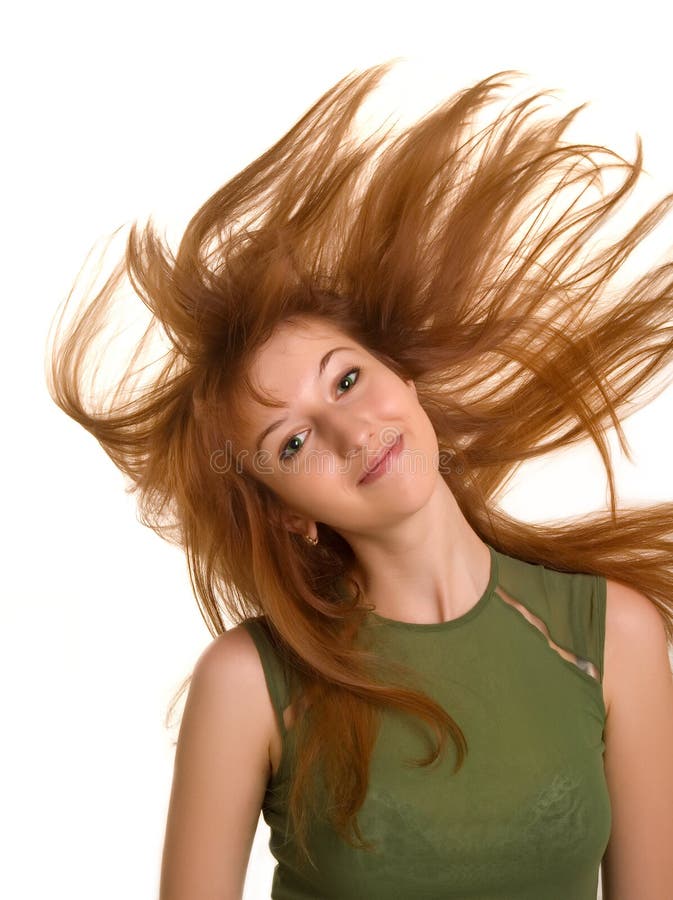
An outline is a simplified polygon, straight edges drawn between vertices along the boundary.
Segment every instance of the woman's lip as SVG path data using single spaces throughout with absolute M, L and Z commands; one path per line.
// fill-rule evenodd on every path
M 389 460 L 393 459 L 398 455 L 402 448 L 403 442 L 403 435 L 400 435 L 394 444 L 393 444 L 374 470 L 366 474 L 357 484 L 369 483 L 382 476 L 388 470 Z

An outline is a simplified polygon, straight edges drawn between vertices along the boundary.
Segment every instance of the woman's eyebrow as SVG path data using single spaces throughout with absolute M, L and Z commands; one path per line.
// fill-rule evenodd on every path
M 329 350 L 320 361 L 316 380 L 322 376 L 327 365 L 333 354 L 342 350 L 355 350 L 355 348 L 347 346 L 339 346 Z M 256 444 L 256 451 L 259 452 L 262 443 L 268 435 L 286 421 L 288 417 L 284 417 L 268 425 L 261 433 L 258 438 Z M 282 404 L 286 406 L 288 404 Z

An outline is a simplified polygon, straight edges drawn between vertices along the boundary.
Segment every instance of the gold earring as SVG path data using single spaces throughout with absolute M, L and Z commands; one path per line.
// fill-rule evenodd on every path
M 313 538 L 309 535 L 304 535 L 304 540 L 308 543 L 314 546 L 318 544 L 318 537 Z

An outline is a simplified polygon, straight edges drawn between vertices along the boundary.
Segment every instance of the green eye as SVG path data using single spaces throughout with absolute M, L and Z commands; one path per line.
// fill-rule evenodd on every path
M 307 432 L 303 432 L 292 436 L 283 447 L 278 457 L 282 461 L 295 456 L 300 452 L 304 445 L 302 441 L 297 448 L 291 445 Z M 355 367 L 346 371 L 337 381 L 337 387 L 346 382 L 350 385 L 337 396 L 339 396 L 348 391 L 356 382 L 360 372 L 360 367 Z
M 300 451 L 303 446 L 303 442 L 297 447 L 291 447 L 290 445 L 295 441 L 299 440 L 299 435 L 294 435 L 296 436 L 292 436 L 283 449 L 283 451 L 280 456 L 280 459 L 283 460 L 295 455 Z M 288 450 L 295 451 L 290 453 Z
M 351 380 L 353 384 L 357 381 L 357 377 L 359 373 L 359 368 L 356 368 L 346 373 L 344 376 L 342 376 L 339 381 L 339 384 L 349 379 Z M 354 373 L 355 379 L 350 378 Z

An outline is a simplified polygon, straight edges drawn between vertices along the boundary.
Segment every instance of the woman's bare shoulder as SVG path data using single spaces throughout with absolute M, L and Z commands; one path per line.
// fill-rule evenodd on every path
M 673 843 L 673 765 L 673 677 L 664 618 L 650 598 L 641 591 L 615 581 L 607 581 L 605 673 L 609 681 L 610 702 L 606 721 L 604 762 L 612 815 L 611 835 L 602 863 L 604 897 L 616 888 L 622 896 L 662 897 L 668 895 L 671 877 L 670 848 Z
M 240 662 L 250 661 L 259 658 L 253 639 L 244 624 L 240 624 L 231 627 L 216 636 L 206 647 L 199 658 L 197 665 L 203 660 L 207 660 L 206 665 L 216 666 L 222 664 L 225 659 L 235 659 Z
M 217 636 L 202 652 L 195 665 L 177 742 L 173 779 L 162 862 L 161 897 L 241 896 L 249 857 L 269 777 L 267 694 L 262 669 L 253 642 L 243 627 L 235 627 Z M 200 894 L 194 885 L 202 885 Z
M 256 705 L 265 705 L 263 701 L 268 698 L 263 667 L 254 640 L 247 629 L 242 623 L 231 627 L 218 635 L 206 647 L 197 660 L 194 672 L 206 671 L 215 678 L 227 678 L 231 676 L 239 688 L 246 693 L 246 700 Z
M 608 712 L 618 690 L 620 682 L 620 673 L 624 671 L 624 662 L 626 657 L 632 658 L 636 654 L 640 652 L 644 644 L 666 644 L 663 616 L 649 597 L 642 592 L 628 585 L 613 579 L 606 579 L 606 602 L 603 691 L 606 708 Z
M 266 739 L 267 753 L 270 761 L 269 750 L 276 728 L 275 715 L 266 684 L 263 666 L 253 638 L 242 623 L 231 627 L 214 638 L 201 654 L 194 668 L 195 676 L 200 671 L 205 678 L 224 685 L 235 685 L 235 691 L 241 702 L 264 728 Z

